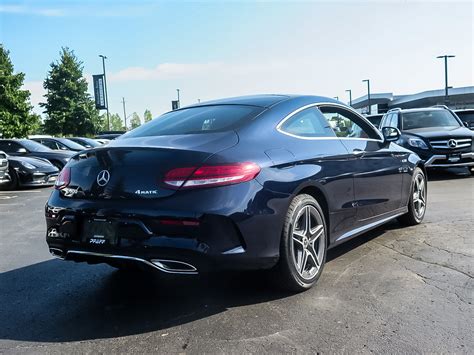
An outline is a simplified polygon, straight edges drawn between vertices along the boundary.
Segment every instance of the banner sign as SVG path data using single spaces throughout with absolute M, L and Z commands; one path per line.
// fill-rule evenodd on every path
M 105 98 L 104 76 L 105 75 L 101 74 L 99 75 L 93 75 L 94 97 L 95 95 L 95 105 L 96 109 L 107 109 L 107 106 Z
M 172 103 L 172 110 L 175 110 L 179 108 L 179 101 L 177 100 L 173 100 Z

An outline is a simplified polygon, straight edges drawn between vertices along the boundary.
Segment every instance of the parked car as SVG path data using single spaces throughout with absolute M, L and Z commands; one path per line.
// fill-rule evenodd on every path
M 369 115 L 365 116 L 375 127 L 379 128 L 380 123 L 383 116 L 383 114 L 375 114 L 373 115 Z
M 356 111 L 330 98 L 311 96 L 262 95 L 214 101 L 172 111 L 125 134 L 107 145 L 73 157 L 62 171 L 46 206 L 46 240 L 52 254 L 66 260 L 108 263 L 119 268 L 127 268 L 135 262 L 166 273 L 187 274 L 225 269 L 270 269 L 282 286 L 294 290 L 305 290 L 315 284 L 323 269 L 327 250 L 395 218 L 410 225 L 422 222 L 426 208 L 426 178 L 421 159 L 414 153 L 393 143 L 399 136 L 399 131 L 392 128 L 378 130 Z M 327 120 L 335 116 L 343 127 L 359 126 L 358 137 L 349 137 L 351 129 L 346 129 L 346 136 L 338 138 Z
M 101 134 L 95 137 L 96 139 L 103 140 L 101 139 L 110 140 L 108 141 L 113 140 L 121 136 L 124 133 L 111 133 L 107 134 Z
M 463 123 L 466 123 L 466 125 L 469 129 L 474 130 L 474 109 L 464 109 L 462 110 L 456 110 L 454 111 Z
M 61 170 L 67 162 L 75 153 L 71 151 L 61 151 L 53 150 L 35 141 L 26 139 L 0 139 L 0 149 L 10 156 L 22 156 L 43 158 L 46 159 L 59 169 Z
M 70 140 L 81 145 L 86 148 L 93 148 L 101 146 L 102 144 L 98 142 L 94 139 L 83 137 L 69 137 L 71 138 L 67 138 Z
M 0 190 L 12 190 L 21 187 L 46 186 L 53 186 L 59 173 L 59 169 L 53 165 L 46 159 L 20 156 L 15 157 L 13 156 L 8 156 L 9 168 L 8 176 L 3 183 L 0 184 Z
M 4 183 L 9 181 L 8 170 L 9 172 L 9 166 L 7 156 L 7 154 L 2 151 L 0 151 L 0 184 Z
M 84 150 L 87 148 L 85 146 L 66 138 L 58 138 L 55 137 L 51 138 L 32 138 L 32 140 L 44 145 L 53 150 L 59 150 L 80 151 Z
M 110 141 L 110 139 L 100 138 L 95 138 L 94 140 L 101 144 L 102 145 L 108 144 Z
M 474 132 L 468 129 L 452 111 L 445 107 L 429 107 L 431 108 L 408 109 L 392 109 L 385 114 L 380 125 L 382 127 L 392 127 L 401 130 L 401 137 L 396 143 L 415 152 L 425 161 L 425 167 L 430 168 L 469 167 L 474 165 L 474 153 L 472 143 L 474 136 Z

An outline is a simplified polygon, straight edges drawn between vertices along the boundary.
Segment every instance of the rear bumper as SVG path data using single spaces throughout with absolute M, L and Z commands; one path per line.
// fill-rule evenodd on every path
M 95 263 L 137 262 L 163 272 L 183 274 L 221 270 L 265 269 L 274 266 L 278 260 L 280 239 L 283 222 L 282 213 L 286 213 L 289 197 L 276 195 L 264 189 L 256 181 L 218 188 L 177 193 L 171 198 L 159 200 L 136 200 L 92 201 L 68 199 L 60 196 L 57 190 L 53 192 L 46 206 L 47 235 L 46 240 L 52 254 L 65 260 L 80 261 Z M 83 227 L 85 221 L 98 218 L 109 220 L 117 226 L 117 240 L 107 245 L 91 245 L 84 234 Z M 163 225 L 163 219 L 191 220 L 194 224 L 183 226 Z
M 446 155 L 434 155 L 429 158 L 425 163 L 425 167 L 430 168 L 438 168 L 461 167 L 467 167 L 474 166 L 474 152 L 470 152 L 466 153 L 461 153 L 459 162 L 453 162 L 448 159 Z

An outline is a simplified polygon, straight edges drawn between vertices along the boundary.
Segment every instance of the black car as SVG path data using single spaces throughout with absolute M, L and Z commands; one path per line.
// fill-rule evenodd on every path
M 28 139 L 0 139 L 0 149 L 10 156 L 22 156 L 43 158 L 46 159 L 59 169 L 62 169 L 63 167 L 74 153 L 70 151 L 60 151 L 52 150 L 41 144 Z
M 375 127 L 379 127 L 380 125 L 381 120 L 383 116 L 383 114 L 375 114 L 373 115 L 369 115 L 365 116 Z
M 4 183 L 9 181 L 8 170 L 9 170 L 9 166 L 7 156 L 3 151 L 0 151 L 0 184 Z
M 454 111 L 461 121 L 466 124 L 466 125 L 469 129 L 474 130 L 474 109 L 464 109 L 462 110 L 456 110 Z
M 124 134 L 121 133 L 110 133 L 106 134 L 101 134 L 96 136 L 95 138 L 101 140 L 103 139 L 108 140 L 114 140 Z
M 53 150 L 58 150 L 81 151 L 86 149 L 85 146 L 69 139 L 65 138 L 59 138 L 53 137 L 49 138 L 44 138 L 32 138 L 31 139 Z
M 432 168 L 467 167 L 474 166 L 474 155 L 473 144 L 474 132 L 465 127 L 462 121 L 450 110 L 446 107 L 429 107 L 431 108 L 407 109 L 393 109 L 387 112 L 382 119 L 381 126 L 387 126 L 397 128 L 402 132 L 401 136 L 397 143 L 417 153 L 421 158 L 425 160 L 425 167 Z
M 53 165 L 46 159 L 20 156 L 15 157 L 13 156 L 8 156 L 9 168 L 8 176 L 3 183 L 0 184 L 0 189 L 5 190 L 12 190 L 21 187 L 48 186 L 53 186 L 59 173 L 59 169 Z
M 81 145 L 86 148 L 93 148 L 100 147 L 102 144 L 95 140 L 90 138 L 82 137 L 69 137 L 68 140 L 70 140 Z
M 167 273 L 186 274 L 227 269 L 270 269 L 282 285 L 293 290 L 303 290 L 312 286 L 321 274 L 328 249 L 395 218 L 407 224 L 417 224 L 422 221 L 426 208 L 426 177 L 421 159 L 414 153 L 393 143 L 399 136 L 398 130 L 391 128 L 377 129 L 360 114 L 332 99 L 313 96 L 262 95 L 214 101 L 172 111 L 125 134 L 104 147 L 89 150 L 73 156 L 61 173 L 46 206 L 46 239 L 52 254 L 63 259 L 93 263 L 104 262 L 122 269 L 136 263 Z

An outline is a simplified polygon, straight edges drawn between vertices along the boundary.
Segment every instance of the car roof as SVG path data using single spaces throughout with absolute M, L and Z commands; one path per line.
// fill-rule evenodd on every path
M 474 112 L 474 109 L 457 109 L 459 110 L 455 110 L 453 111 L 457 113 L 470 112 Z
M 427 107 L 423 108 L 419 108 L 405 109 L 401 109 L 400 112 L 404 113 L 415 112 L 432 111 L 445 111 L 446 109 L 447 108 L 439 107 Z
M 271 94 L 264 94 L 260 95 L 245 96 L 226 98 L 204 102 L 188 106 L 181 108 L 182 109 L 193 107 L 205 106 L 220 105 L 242 105 L 255 106 L 265 108 L 269 108 L 281 102 L 286 101 L 290 101 L 294 99 L 309 99 L 315 103 L 322 102 L 342 103 L 338 101 L 328 97 L 308 95 L 303 95 Z

